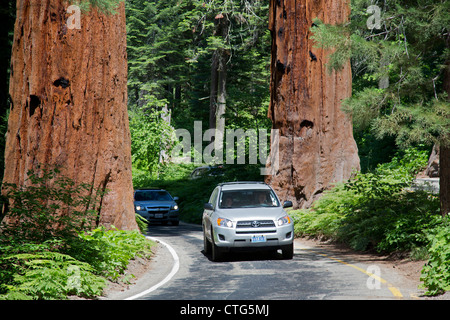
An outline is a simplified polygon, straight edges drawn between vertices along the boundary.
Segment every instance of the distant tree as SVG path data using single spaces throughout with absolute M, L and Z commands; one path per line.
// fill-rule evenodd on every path
M 267 127 L 264 108 L 267 108 L 270 49 L 270 38 L 267 30 L 268 4 L 257 0 L 210 0 L 204 1 L 182 0 L 154 1 L 128 0 L 127 7 L 130 109 L 148 107 L 150 103 L 159 110 L 166 104 L 172 113 L 173 126 L 191 129 L 195 120 L 203 120 L 207 127 L 215 127 L 217 118 L 223 123 L 224 117 L 231 120 L 225 125 L 237 125 L 246 126 L 258 124 Z M 228 107 L 217 109 L 218 105 Z M 250 121 L 251 115 L 257 116 Z M 221 116 L 216 117 L 217 110 Z

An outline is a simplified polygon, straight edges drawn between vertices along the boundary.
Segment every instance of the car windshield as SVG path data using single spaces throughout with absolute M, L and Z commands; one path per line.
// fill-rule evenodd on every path
M 277 207 L 280 205 L 277 198 L 272 190 L 232 190 L 228 191 L 222 191 L 219 201 L 219 208 L 244 208 L 267 207 Z
M 151 190 L 146 190 L 144 191 L 136 191 L 135 196 L 135 201 L 171 201 L 173 200 L 169 193 L 165 191 Z

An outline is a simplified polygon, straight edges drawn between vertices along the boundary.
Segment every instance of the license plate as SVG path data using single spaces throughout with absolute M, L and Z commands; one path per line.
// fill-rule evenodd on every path
M 266 242 L 266 237 L 263 235 L 253 235 L 251 238 L 251 242 L 253 243 Z
M 163 214 L 155 214 L 155 218 L 163 218 Z

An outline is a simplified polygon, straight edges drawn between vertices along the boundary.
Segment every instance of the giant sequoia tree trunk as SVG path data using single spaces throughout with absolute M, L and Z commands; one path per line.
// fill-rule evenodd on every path
M 309 207 L 316 198 L 327 188 L 334 183 L 350 178 L 352 171 L 359 170 L 359 160 L 356 143 L 353 138 L 351 119 L 340 110 L 341 100 L 351 95 L 351 70 L 349 61 L 340 72 L 329 72 L 326 67 L 327 53 L 320 49 L 314 47 L 310 29 L 316 17 L 329 24 L 342 23 L 348 19 L 349 11 L 349 2 L 342 0 L 319 1 L 311 0 L 294 1 L 290 0 L 271 0 L 270 9 L 269 28 L 272 34 L 271 89 L 271 101 L 268 114 L 273 124 L 273 129 L 279 129 L 279 168 L 269 162 L 268 167 L 274 173 L 266 178 L 266 182 L 270 183 L 283 200 L 291 200 L 297 208 Z M 271 159 L 277 156 L 271 152 Z
M 122 229 L 136 229 L 132 195 L 131 156 L 130 137 L 127 112 L 127 69 L 125 10 L 123 1 L 114 15 L 106 15 L 93 8 L 88 12 L 81 14 L 81 28 L 68 29 L 67 21 L 71 14 L 66 12 L 70 3 L 60 0 L 17 0 L 17 9 L 11 65 L 10 93 L 12 100 L 9 119 L 5 155 L 5 170 L 4 181 L 23 185 L 26 180 L 28 170 L 38 170 L 39 164 L 62 165 L 61 173 L 79 183 L 88 183 L 97 188 L 110 190 L 102 200 L 97 220 L 102 225 L 108 226 L 113 225 Z

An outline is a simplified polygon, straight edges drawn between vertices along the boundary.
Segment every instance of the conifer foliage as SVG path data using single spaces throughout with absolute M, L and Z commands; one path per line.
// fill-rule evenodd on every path
M 214 66 L 214 58 L 219 51 L 224 58 L 222 67 L 226 68 L 226 118 L 233 114 L 233 125 L 240 121 L 242 126 L 248 126 L 260 121 L 264 127 L 270 126 L 266 119 L 266 110 L 269 96 L 268 87 L 270 48 L 270 35 L 267 29 L 268 3 L 254 0 L 185 0 L 181 1 L 129 0 L 126 9 L 127 17 L 129 76 L 129 108 L 152 109 L 160 110 L 166 105 L 172 113 L 173 126 L 192 130 L 194 120 L 204 121 L 207 129 L 209 120 L 211 91 L 213 90 L 211 82 Z M 218 20 L 223 20 L 227 27 L 225 33 L 218 31 Z
M 449 101 L 450 85 L 450 15 L 450 3 L 446 1 L 391 1 L 377 2 L 362 0 L 353 0 L 351 21 L 347 24 L 338 26 L 325 25 L 316 20 L 315 37 L 317 45 L 334 51 L 329 58 L 328 68 L 339 69 L 346 58 L 352 58 L 353 86 L 353 96 L 344 103 L 346 110 L 352 113 L 355 127 L 360 130 L 369 127 L 377 137 L 394 136 L 398 145 L 403 146 L 419 143 L 440 145 L 441 171 L 441 214 L 446 215 L 450 208 L 448 196 L 450 176 L 449 162 L 450 154 L 450 105 Z

